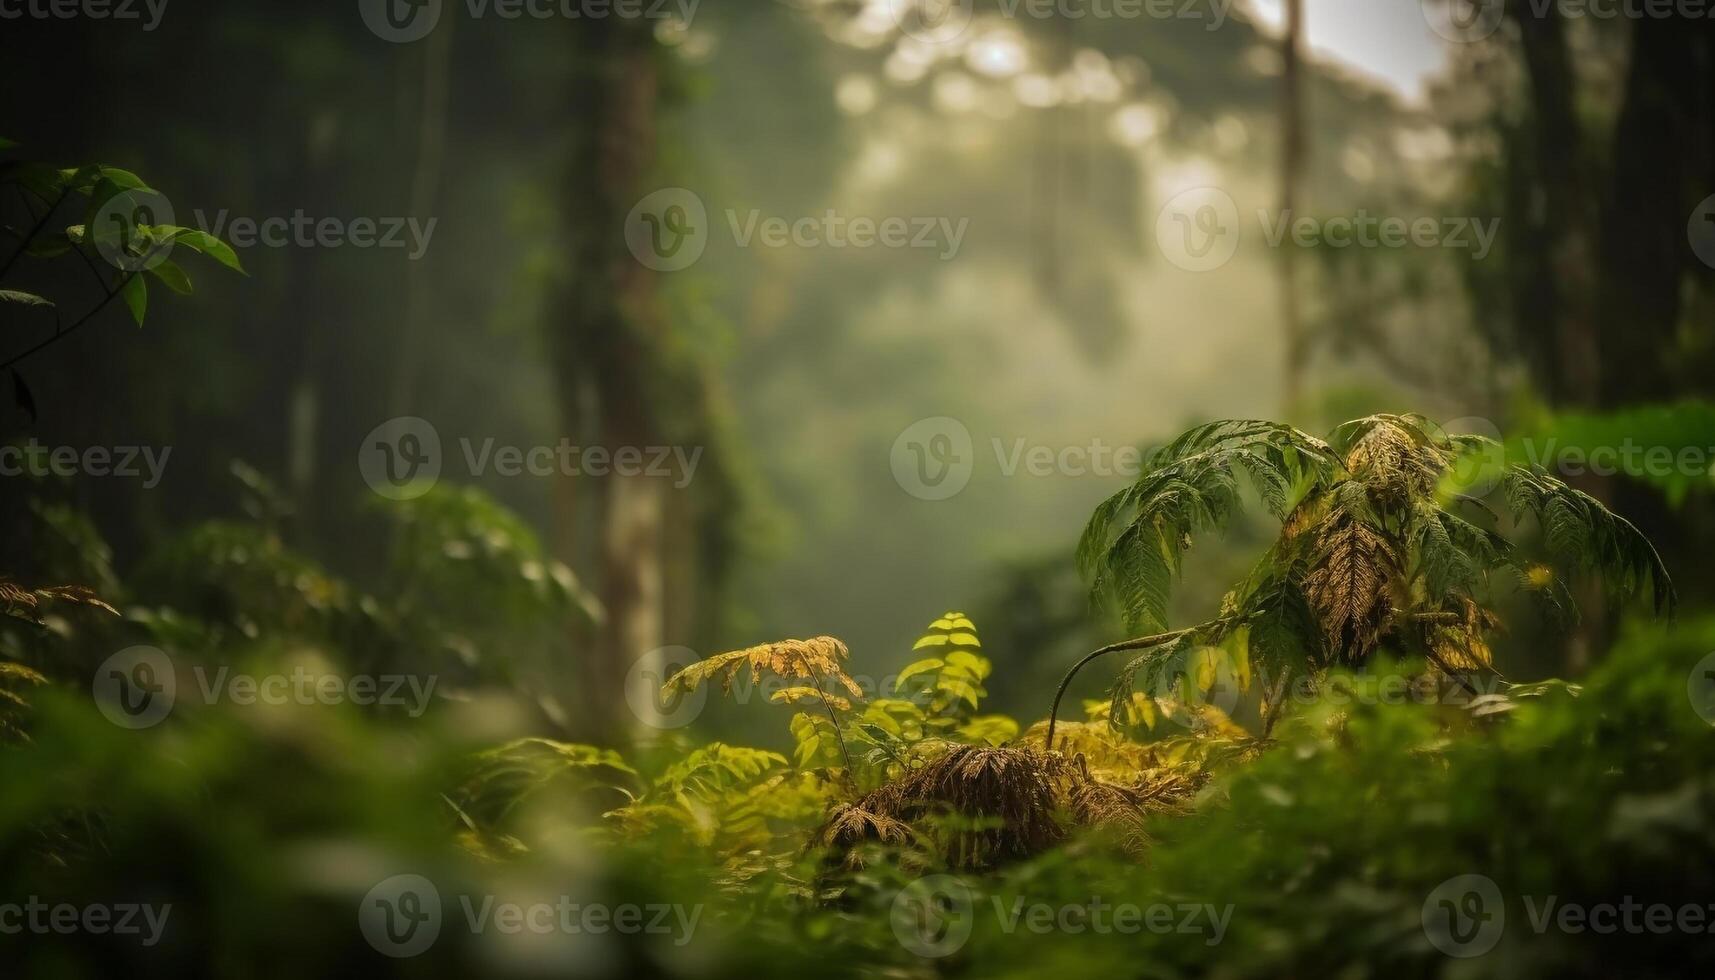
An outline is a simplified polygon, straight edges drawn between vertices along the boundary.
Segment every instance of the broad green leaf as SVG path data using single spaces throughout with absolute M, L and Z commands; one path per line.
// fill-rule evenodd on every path
M 140 328 L 143 324 L 147 306 L 147 289 L 145 280 L 141 274 L 133 274 L 128 276 L 120 288 L 120 292 L 135 321 Z
M 192 249 L 211 258 L 237 272 L 247 275 L 235 251 L 227 244 L 209 233 L 196 229 L 181 228 L 172 226 L 161 226 L 160 230 L 174 239 Z
M 192 284 L 187 274 L 175 263 L 169 259 L 163 259 L 146 270 L 158 278 L 169 288 L 181 295 L 190 295 L 193 291 Z
M 967 673 L 978 679 L 986 678 L 992 668 L 986 659 L 964 650 L 955 650 L 945 658 L 948 666 Z
M 129 171 L 114 167 L 100 166 L 98 172 L 102 178 L 114 185 L 126 190 L 152 190 L 140 177 Z
M 938 658 L 928 658 L 911 664 L 900 671 L 896 679 L 896 689 L 902 686 L 909 679 L 920 674 L 941 669 L 944 665 L 944 661 Z

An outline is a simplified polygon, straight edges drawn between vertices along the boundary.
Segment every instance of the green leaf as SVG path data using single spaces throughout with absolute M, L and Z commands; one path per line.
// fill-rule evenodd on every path
M 132 172 L 118 168 L 103 166 L 98 166 L 98 172 L 103 179 L 124 190 L 138 190 L 153 191 L 142 179 Z
M 240 274 L 248 275 L 234 250 L 227 244 L 211 234 L 200 230 L 168 226 L 160 226 L 159 230 L 164 234 L 194 250 L 211 258 Z
M 9 149 L 14 148 L 19 145 L 17 142 L 9 139 L 0 138 L 0 150 Z
M 163 282 L 168 288 L 181 295 L 191 295 L 193 291 L 192 284 L 187 274 L 175 263 L 169 259 L 163 259 L 146 270 L 151 273 Z
M 932 671 L 938 670 L 944 666 L 944 662 L 939 658 L 928 658 L 911 664 L 900 671 L 896 678 L 895 689 L 902 687 L 907 680 L 915 676 Z
M 140 328 L 143 324 L 147 306 L 147 289 L 145 280 L 141 274 L 133 274 L 128 277 L 120 287 L 120 292 L 135 321 Z
M 26 305 L 52 308 L 56 305 L 51 301 L 39 295 L 22 291 L 0 289 L 0 301 L 4 301 Z

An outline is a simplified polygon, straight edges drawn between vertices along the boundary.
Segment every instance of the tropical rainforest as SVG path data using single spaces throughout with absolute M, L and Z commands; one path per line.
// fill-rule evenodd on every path
M 0 0 L 0 977 L 1334 977 L 1707 976 L 1715 965 L 1715 170 L 1715 31 L 1703 3 L 1370 0 L 231 0 Z

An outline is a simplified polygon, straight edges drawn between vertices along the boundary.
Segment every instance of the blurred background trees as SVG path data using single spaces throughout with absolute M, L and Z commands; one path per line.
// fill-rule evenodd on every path
M 1124 477 L 1003 475 L 995 455 L 1018 446 L 1132 445 L 1212 417 L 1282 415 L 1313 427 L 1378 408 L 1487 419 L 1509 433 L 1543 423 L 1555 408 L 1611 409 L 1709 393 L 1711 270 L 1687 248 L 1687 221 L 1715 184 L 1710 34 L 1699 25 L 1511 14 L 1490 39 L 1437 47 L 1444 64 L 1415 86 L 1368 73 L 1317 43 L 1318 24 L 1348 14 L 1336 0 L 1306 4 L 1301 38 L 1286 35 L 1300 3 L 1238 3 L 1226 20 L 1005 17 L 989 2 L 953 40 L 914 37 L 882 2 L 708 3 L 687 23 L 471 18 L 455 3 L 425 40 L 394 45 L 369 33 L 353 4 L 309 10 L 239 2 L 167 14 L 153 33 L 96 21 L 7 23 L 5 134 L 36 159 L 100 159 L 147 173 L 179 208 L 179 223 L 276 216 L 437 218 L 428 249 L 252 248 L 242 253 L 252 278 L 200 282 L 196 301 L 158 309 L 140 332 L 119 311 L 22 366 L 38 412 L 5 414 L 6 440 L 176 447 L 165 483 L 148 493 L 118 481 L 0 485 L 9 525 L 39 527 L 38 497 L 93 515 L 122 579 L 208 516 L 239 518 L 254 492 L 231 476 L 238 459 L 278 492 L 270 520 L 279 542 L 370 591 L 389 583 L 400 534 L 365 487 L 354 460 L 363 434 L 399 414 L 426 417 L 442 434 L 450 484 L 473 484 L 516 513 L 583 608 L 525 658 L 572 668 L 545 689 L 545 712 L 566 727 L 610 728 L 620 720 L 606 692 L 642 650 L 675 644 L 710 653 L 766 636 L 830 633 L 903 664 L 917 625 L 946 607 L 971 607 L 1007 680 L 1029 690 L 1108 628 L 1083 616 L 1068 546 L 1092 506 Z M 1502 220 L 1495 251 L 1479 260 L 1455 249 L 1266 249 L 1252 215 L 1287 205 L 1304 215 L 1465 215 Z M 463 471 L 459 438 L 513 445 L 684 445 L 706 449 L 687 491 L 642 479 L 472 477 Z M 741 248 L 729 226 L 751 213 L 795 219 L 832 209 L 847 215 L 969 218 L 960 251 Z M 1162 258 L 1154 227 L 1165 200 L 1201 184 L 1232 195 L 1248 236 L 1234 261 L 1211 273 L 1187 274 Z M 889 447 L 912 421 L 941 414 L 962 420 L 978 455 L 970 485 L 951 503 L 913 499 L 888 474 Z M 655 273 L 632 259 L 619 228 L 645 193 L 676 185 L 708 207 L 708 250 L 689 270 Z M 1638 520 L 1694 597 L 1710 520 L 1621 479 L 1586 486 Z M 1182 613 L 1206 612 L 1266 532 L 1258 526 L 1196 556 Z M 1432 39 L 1416 3 L 1400 2 L 1388 30 Z M 20 577 L 46 552 L 24 550 Z

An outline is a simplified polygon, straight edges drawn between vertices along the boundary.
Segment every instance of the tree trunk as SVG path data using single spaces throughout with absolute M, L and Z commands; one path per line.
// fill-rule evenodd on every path
M 1304 113 L 1301 84 L 1303 17 L 1303 0 L 1286 0 L 1283 46 L 1280 178 L 1280 207 L 1283 220 L 1291 221 L 1302 171 L 1304 154 Z M 1298 298 L 1296 278 L 1296 250 L 1289 242 L 1279 250 L 1278 265 L 1285 350 L 1283 399 L 1288 414 L 1296 411 L 1302 396 L 1308 349 Z
M 657 73 L 652 35 L 635 24 L 610 19 L 577 21 L 567 118 L 572 128 L 562 182 L 566 269 L 550 306 L 549 351 L 557 382 L 561 433 L 582 445 L 601 445 L 611 453 L 621 447 L 657 444 L 659 425 L 649 403 L 651 353 L 656 350 L 662 324 L 654 303 L 653 274 L 631 256 L 624 243 L 624 222 L 654 164 Z M 625 728 L 623 679 L 631 661 L 661 643 L 661 555 L 662 491 L 658 479 L 562 474 L 555 490 L 553 539 L 560 559 L 575 567 L 589 567 L 580 552 L 594 552 L 605 616 L 593 638 L 577 628 L 569 639 L 583 666 L 582 727 L 599 736 L 615 737 Z M 583 531 L 600 527 L 587 543 Z

